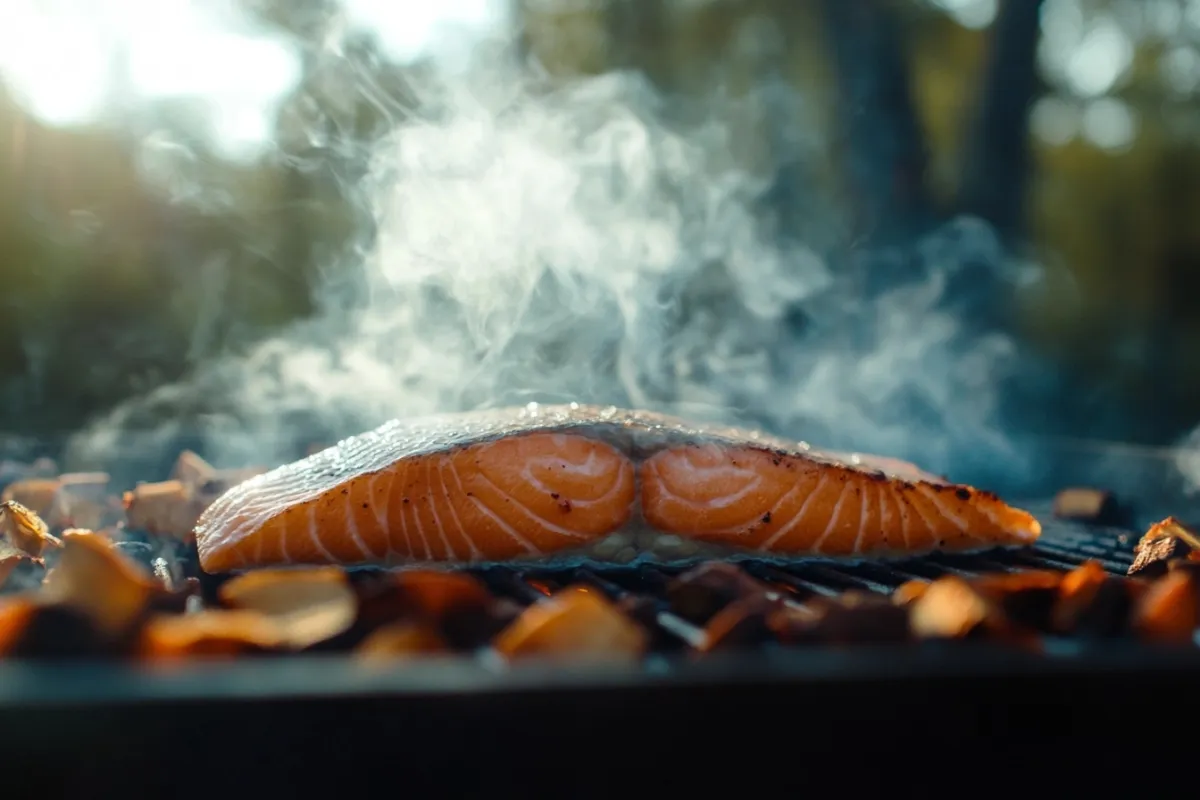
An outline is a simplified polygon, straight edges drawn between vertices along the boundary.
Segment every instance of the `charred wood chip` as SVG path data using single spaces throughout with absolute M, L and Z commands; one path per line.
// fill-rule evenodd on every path
M 1135 606 L 1133 614 L 1133 629 L 1140 638 L 1151 642 L 1182 645 L 1192 643 L 1200 620 L 1200 585 L 1192 572 L 1184 570 L 1175 570 L 1150 584 Z
M 1165 575 L 1172 560 L 1189 558 L 1194 551 L 1200 549 L 1200 538 L 1197 534 L 1174 517 L 1168 517 L 1150 527 L 1135 546 L 1135 559 L 1126 574 L 1152 578 L 1156 578 Z
M 389 624 L 410 623 L 422 625 L 434 630 L 453 647 L 465 649 L 483 645 L 515 618 L 517 612 L 512 607 L 499 604 L 480 580 L 468 574 L 425 570 L 414 570 L 398 573 L 389 573 L 362 581 L 356 587 L 360 604 L 358 623 L 364 632 Z
M 0 504 L 0 556 L 18 554 L 39 560 L 48 549 L 57 549 L 62 547 L 62 542 L 50 534 L 48 526 L 37 513 L 13 499 Z
M 1105 637 L 1121 635 L 1128 631 L 1133 601 L 1128 581 L 1109 575 L 1097 561 L 1087 561 L 1063 577 L 1051 617 L 1051 628 L 1055 633 L 1087 637 Z
M 658 618 L 660 613 L 666 610 L 664 603 L 656 598 L 649 596 L 632 594 L 621 598 L 616 602 L 617 608 L 631 618 L 653 631 L 658 631 Z M 656 644 L 672 643 L 676 640 L 672 637 L 659 642 L 656 636 Z
M 510 658 L 536 657 L 559 659 L 611 659 L 624 660 L 640 658 L 648 644 L 648 635 L 638 624 L 625 615 L 598 590 L 584 586 L 571 586 L 528 607 L 495 638 L 492 644 L 498 653 Z
M 697 649 L 704 653 L 757 646 L 776 640 L 776 634 L 769 621 L 770 617 L 784 606 L 781 598 L 762 592 L 741 597 L 728 605 L 711 618 L 705 628 L 705 642 Z
M 241 574 L 224 583 L 218 591 L 222 605 L 238 610 L 257 612 L 276 627 L 280 642 L 292 650 L 301 650 L 329 642 L 350 629 L 357 615 L 358 601 L 343 571 L 337 567 L 265 570 Z
M 165 592 L 142 567 L 125 556 L 106 538 L 87 532 L 73 531 L 63 535 L 64 548 L 57 565 L 47 576 L 39 592 L 41 600 L 47 604 L 65 606 L 86 615 L 103 634 L 119 638 L 140 622 L 153 600 Z
M 780 640 L 787 643 L 816 644 L 854 644 L 897 643 L 912 639 L 907 605 L 895 602 L 881 596 L 857 592 L 849 592 L 839 598 L 823 598 L 807 602 L 802 610 L 786 607 L 772 615 L 770 624 Z
M 35 659 L 51 659 L 117 655 L 124 650 L 124 642 L 102 633 L 94 623 L 93 618 L 79 609 L 60 605 L 45 605 L 28 596 L 13 596 L 0 603 L 0 656 Z
M 187 611 L 190 599 L 194 597 L 199 599 L 200 593 L 199 581 L 192 576 L 176 584 L 169 592 L 155 595 L 150 602 L 150 611 L 171 614 L 182 614 Z
M 1007 618 L 1016 624 L 1038 630 L 1050 629 L 1052 613 L 1059 595 L 1059 589 L 1064 577 L 1062 573 L 1049 570 L 1030 570 L 1014 573 L 983 576 L 971 582 L 976 590 L 998 604 Z
M 1052 511 L 1054 515 L 1059 518 L 1101 525 L 1119 525 L 1122 521 L 1122 510 L 1111 492 L 1099 489 L 1082 487 L 1073 487 L 1062 490 L 1055 498 Z
M 708 562 L 680 575 L 669 584 L 667 591 L 667 596 L 672 609 L 679 617 L 702 626 L 728 605 L 743 597 L 762 594 L 767 588 L 735 565 L 721 562 Z

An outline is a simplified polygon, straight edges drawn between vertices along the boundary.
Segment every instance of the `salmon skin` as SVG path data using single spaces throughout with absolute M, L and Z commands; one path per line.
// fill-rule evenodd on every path
M 1042 532 L 1036 518 L 988 493 L 932 475 L 907 462 L 875 456 L 825 452 L 754 431 L 698 424 L 660 414 L 574 404 L 524 407 L 397 420 L 244 482 L 217 499 L 201 516 L 195 530 L 201 566 L 207 573 L 294 564 L 384 565 L 537 560 L 564 553 L 582 553 L 625 530 L 692 546 L 708 545 L 759 555 L 869 558 L 913 555 L 936 550 L 965 551 L 1031 543 Z

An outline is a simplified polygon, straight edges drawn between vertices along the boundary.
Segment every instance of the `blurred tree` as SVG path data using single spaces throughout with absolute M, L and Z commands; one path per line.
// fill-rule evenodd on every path
M 706 0 L 512 0 L 526 49 L 553 76 L 588 75 L 619 68 L 643 71 L 663 92 L 685 100 L 677 113 L 685 123 L 719 115 L 730 125 L 728 161 L 773 181 L 762 207 L 780 234 L 810 245 L 842 266 L 861 245 L 903 241 L 962 210 L 985 218 L 1017 252 L 1028 251 L 1042 266 L 1042 279 L 1023 295 L 1019 330 L 1064 376 L 1061 393 L 1044 401 L 1057 429 L 1167 441 L 1200 419 L 1200 316 L 1196 311 L 1200 240 L 1200 7 L 1194 0 L 1009 0 L 997 3 L 935 0 Z M 234 160 L 212 148 L 203 104 L 174 100 L 117 108 L 92 128 L 57 129 L 40 124 L 0 91 L 0 408 L 0 427 L 46 430 L 69 426 L 224 350 L 240 348 L 318 307 L 354 248 L 369 244 L 372 220 L 358 191 L 366 152 L 416 105 L 405 79 L 420 64 L 392 64 L 372 36 L 352 29 L 338 0 L 243 0 L 265 36 L 285 39 L 300 55 L 301 79 L 277 109 L 273 148 L 255 160 Z

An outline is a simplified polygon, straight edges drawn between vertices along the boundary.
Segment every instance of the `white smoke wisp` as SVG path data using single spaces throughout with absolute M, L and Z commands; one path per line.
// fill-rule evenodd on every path
M 394 417 L 521 403 L 531 400 L 597 402 L 671 411 L 766 427 L 775 433 L 829 446 L 851 446 L 918 460 L 929 469 L 950 471 L 968 455 L 1017 463 L 995 421 L 998 382 L 1014 368 L 1013 346 L 1004 338 L 966 336 L 959 311 L 946 308 L 947 289 L 965 253 L 995 261 L 999 250 L 987 229 L 964 221 L 930 239 L 914 257 L 921 277 L 871 297 L 858 296 L 813 250 L 778 236 L 756 205 L 767 182 L 728 166 L 729 130 L 716 122 L 681 130 L 665 124 L 661 99 L 638 74 L 615 73 L 549 88 L 488 60 L 471 68 L 429 73 L 419 116 L 402 123 L 375 150 L 363 192 L 370 200 L 377 236 L 361 263 L 361 303 L 329 302 L 320 315 L 263 344 L 244 359 L 228 360 L 99 421 L 76 438 L 79 459 L 120 450 L 121 432 L 150 407 L 162 408 L 164 432 L 181 425 L 180 406 L 197 408 L 186 425 L 204 425 L 208 448 L 226 462 L 273 464 L 295 456 L 293 448 L 320 428 L 329 436 L 349 435 Z
M 1181 439 L 1174 451 L 1174 458 L 1175 466 L 1184 482 L 1184 490 L 1193 495 L 1200 494 L 1200 426 Z

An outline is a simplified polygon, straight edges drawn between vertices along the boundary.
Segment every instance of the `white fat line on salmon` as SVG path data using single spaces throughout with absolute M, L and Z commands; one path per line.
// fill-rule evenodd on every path
M 826 473 L 822 472 L 812 490 L 805 498 L 800 507 L 790 520 L 767 539 L 757 550 L 767 551 L 777 542 L 793 530 L 803 518 L 813 498 L 823 489 L 828 477 Z M 800 484 L 796 483 L 785 497 L 799 490 Z
M 257 544 L 255 550 L 255 561 L 261 563 L 263 556 L 263 552 L 265 537 L 261 535 L 257 537 Z
M 482 558 L 483 554 L 478 549 L 473 540 L 467 532 L 458 515 L 453 502 L 447 502 L 453 520 L 468 548 L 468 558 L 472 561 L 476 561 Z M 463 487 L 451 460 L 446 458 L 439 459 L 438 470 L 442 484 L 446 489 L 447 499 L 450 491 L 446 483 L 443 471 L 449 467 L 459 493 L 465 497 L 466 493 Z
M 916 484 L 908 484 L 907 488 L 900 490 L 901 500 L 920 520 L 931 537 L 934 547 L 939 540 L 936 526 L 923 511 L 921 503 L 913 499 L 907 499 L 904 497 L 905 493 L 911 494 L 915 493 L 920 494 Z
M 552 469 L 557 467 L 558 471 L 573 475 L 594 478 L 603 475 L 606 471 L 604 463 L 597 459 L 596 449 L 592 448 L 588 450 L 587 456 L 582 462 L 572 461 L 560 455 L 556 456 L 551 455 L 531 457 L 525 460 L 530 464 L 535 464 Z M 611 454 L 615 457 L 625 457 L 619 451 L 615 451 Z M 565 441 L 560 446 L 566 445 Z M 596 444 L 605 444 L 600 442 Z
M 427 560 L 434 560 L 432 550 L 421 520 L 418 506 L 423 497 L 413 493 L 408 496 L 409 502 L 406 504 L 418 537 L 423 546 L 424 553 L 423 557 Z M 412 486 L 411 482 L 408 486 L 410 490 Z M 419 467 L 421 462 L 417 462 Z M 413 556 L 417 556 L 414 551 Z
M 589 539 L 588 534 L 564 528 L 540 517 L 521 502 L 499 486 L 481 469 L 478 474 L 480 478 L 498 493 L 508 499 L 509 504 L 531 521 L 550 532 L 574 539 Z
M 869 489 L 873 488 L 870 481 L 860 481 L 855 485 L 861 496 L 860 509 L 860 517 L 858 529 L 851 551 L 854 553 L 860 552 L 861 542 L 868 518 L 869 504 Z
M 624 476 L 624 471 L 628 462 L 627 458 L 621 457 L 621 469 L 616 471 L 608 470 L 600 470 L 597 475 L 589 475 L 589 477 L 597 477 L 612 476 L 612 481 L 601 496 L 593 499 L 571 498 L 571 506 L 578 508 L 588 508 L 602 501 L 612 494 L 620 485 Z M 532 471 L 530 462 L 539 461 L 535 459 L 529 459 L 520 472 L 520 477 L 536 490 L 545 494 L 557 494 L 554 488 L 546 485 Z M 544 466 L 548 466 L 554 463 L 558 463 L 557 459 L 543 459 L 539 463 Z
M 288 514 L 284 514 L 281 521 L 281 527 L 278 535 L 281 557 L 281 561 L 286 564 L 291 564 L 291 558 L 288 549 L 288 541 L 291 536 L 291 530 L 292 522 Z M 260 531 L 259 536 L 260 540 L 264 537 Z
M 948 519 L 956 525 L 967 537 L 981 541 L 987 541 L 988 539 L 972 533 L 971 528 L 967 521 L 955 514 L 948 504 L 943 502 L 941 494 L 926 484 L 917 484 L 918 491 L 932 502 L 937 509 Z
M 741 500 L 761 487 L 763 479 L 761 475 L 754 471 L 741 468 L 724 466 L 707 468 L 694 466 L 688 458 L 688 470 L 692 473 L 691 477 L 697 481 L 712 476 L 715 472 L 720 478 L 729 475 L 739 478 L 749 477 L 749 481 L 736 492 L 721 497 L 713 498 L 703 501 L 690 499 L 682 496 L 672 485 L 660 460 L 646 461 L 657 477 L 662 495 L 686 507 L 706 510 L 714 508 L 725 508 Z
M 406 502 L 407 497 L 410 462 L 404 461 L 400 466 L 397 477 L 400 483 L 401 490 L 399 494 L 395 494 L 395 482 L 393 480 L 392 493 L 389 497 L 389 504 L 399 501 L 400 508 L 397 517 L 399 529 L 404 538 L 405 549 L 401 557 L 412 559 L 416 558 L 416 552 L 409 529 L 406 510 L 410 503 Z
M 899 489 L 893 485 L 889 485 L 888 490 L 896 507 L 900 512 L 900 533 L 904 538 L 904 546 L 909 549 L 913 548 L 912 541 L 912 517 L 914 512 L 910 508 L 901 494 Z
M 346 521 L 346 530 L 351 539 L 365 558 L 370 559 L 375 557 L 374 553 L 367 547 L 365 541 L 361 538 L 360 533 L 355 517 L 355 511 L 352 504 L 353 498 L 349 485 L 345 485 L 342 491 L 345 505 L 344 514 Z M 323 553 L 327 551 L 322 547 Z
M 463 497 L 469 500 L 481 514 L 488 518 L 513 541 L 534 555 L 541 555 L 541 551 L 530 542 L 507 523 L 471 492 L 463 492 Z M 452 461 L 449 468 L 461 488 L 462 484 L 462 476 L 458 474 L 458 469 Z
M 881 488 L 881 500 L 887 499 L 886 517 L 881 516 L 881 524 L 885 526 L 890 525 L 895 517 L 899 518 L 899 528 L 905 550 L 911 548 L 909 536 L 909 522 L 906 510 L 896 493 L 894 486 L 890 483 L 885 483 Z
M 408 483 L 409 490 L 405 492 L 409 502 L 405 505 L 401 515 L 407 525 L 410 521 L 412 525 L 411 531 L 415 531 L 414 542 L 422 544 L 423 554 L 419 555 L 415 547 L 410 557 L 428 560 L 434 560 L 426 537 L 421 522 L 417 504 L 420 498 L 411 492 L 412 484 Z
M 796 482 L 785 492 L 779 496 L 769 509 L 764 512 L 755 510 L 743 520 L 721 529 L 706 531 L 711 535 L 745 535 L 755 524 L 762 524 L 763 517 L 775 518 L 784 504 L 792 498 L 804 484 Z M 771 541 L 778 535 L 778 530 L 776 534 L 772 534 Z M 686 502 L 676 498 L 680 502 Z M 793 524 L 789 521 L 788 525 Z
M 316 503 L 309 502 L 306 517 L 309 537 L 313 544 L 321 555 L 331 563 L 338 563 L 338 559 L 325 547 L 320 538 L 319 531 L 319 526 L 316 519 Z M 349 508 L 348 499 L 348 493 L 346 496 L 347 506 L 347 511 Z M 368 555 L 364 550 L 364 556 Z
M 450 542 L 437 511 L 437 502 L 445 496 L 445 488 L 441 478 L 440 465 L 440 459 L 428 458 L 426 462 L 426 478 L 428 489 L 428 499 L 430 511 L 434 521 L 435 527 L 445 549 L 446 557 L 457 560 L 458 556 L 457 552 Z M 439 465 L 437 469 L 433 468 L 435 464 Z M 436 484 L 434 479 L 435 473 L 437 478 Z
M 812 552 L 816 553 L 820 553 L 825 540 L 830 536 L 835 529 L 839 520 L 843 504 L 849 491 L 849 484 L 843 483 L 842 489 L 835 504 L 825 531 L 822 534 L 816 541 L 811 548 Z
M 397 555 L 394 547 L 391 533 L 390 510 L 392 499 L 392 491 L 397 476 L 398 468 L 391 468 L 382 473 L 376 473 L 372 480 L 372 484 L 379 476 L 385 476 L 386 481 L 381 492 L 371 491 L 373 506 L 372 511 L 379 526 L 380 532 L 385 544 L 384 559 L 390 559 Z

